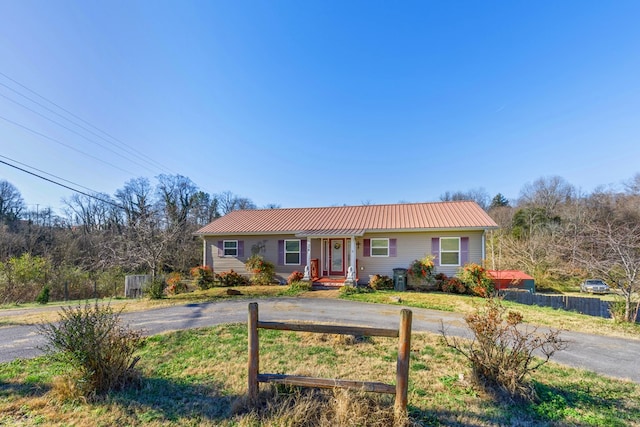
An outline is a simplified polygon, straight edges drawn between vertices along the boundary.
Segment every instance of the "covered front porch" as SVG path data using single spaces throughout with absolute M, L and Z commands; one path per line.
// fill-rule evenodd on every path
M 316 286 L 356 286 L 358 282 L 358 271 L 357 252 L 362 242 L 363 230 L 315 230 L 297 233 L 296 237 L 306 240 L 306 264 L 304 268 L 304 276 L 303 280 L 312 282 Z

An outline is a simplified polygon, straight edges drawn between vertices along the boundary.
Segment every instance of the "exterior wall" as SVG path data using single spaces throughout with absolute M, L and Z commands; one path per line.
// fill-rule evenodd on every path
M 293 271 L 298 271 L 303 272 L 306 264 L 296 265 L 278 265 L 278 241 L 286 239 L 298 239 L 292 235 L 265 235 L 261 236 L 206 236 L 204 245 L 206 253 L 204 257 L 206 265 L 211 266 L 215 272 L 220 272 L 232 270 L 244 275 L 251 275 L 246 270 L 244 263 L 252 254 L 252 250 L 256 250 L 258 254 L 264 258 L 264 260 L 274 264 L 277 279 L 284 282 Z M 244 253 L 242 257 L 222 256 L 218 256 L 218 241 L 233 240 L 243 241 Z M 314 253 L 312 250 L 312 258 Z
M 413 260 L 422 258 L 431 253 L 432 237 L 469 237 L 468 262 L 472 262 L 482 264 L 482 231 L 473 231 L 463 232 L 447 231 L 445 232 L 403 233 L 368 233 L 358 240 L 361 246 L 357 251 L 358 262 L 360 270 L 359 275 L 360 283 L 367 283 L 369 275 L 381 274 L 393 277 L 393 268 L 407 268 Z M 397 238 L 397 257 L 364 257 L 364 245 L 361 240 L 371 238 Z M 461 266 L 435 266 L 435 272 L 453 276 Z
M 468 254 L 468 262 L 483 263 L 482 231 L 444 231 L 439 232 L 404 233 L 400 232 L 390 233 L 368 233 L 356 239 L 359 246 L 356 251 L 359 270 L 357 273 L 360 283 L 368 283 L 369 275 L 380 274 L 392 276 L 394 268 L 407 268 L 413 260 L 422 258 L 431 253 L 432 237 L 469 237 Z M 227 271 L 231 269 L 239 273 L 248 275 L 244 266 L 246 259 L 252 255 L 252 248 L 256 249 L 260 248 L 259 254 L 267 261 L 272 262 L 276 267 L 276 275 L 279 280 L 286 281 L 287 277 L 294 271 L 303 272 L 306 264 L 294 265 L 278 265 L 278 241 L 285 239 L 297 239 L 292 235 L 266 235 L 262 236 L 205 236 L 204 251 L 204 262 L 218 272 Z M 396 239 L 396 257 L 365 257 L 363 239 L 384 238 Z M 236 240 L 243 241 L 244 249 L 244 257 L 218 257 L 218 242 L 223 240 Z M 311 238 L 311 259 L 321 259 L 322 247 L 322 239 Z M 449 276 L 454 276 L 461 266 L 435 266 L 435 273 L 441 272 Z

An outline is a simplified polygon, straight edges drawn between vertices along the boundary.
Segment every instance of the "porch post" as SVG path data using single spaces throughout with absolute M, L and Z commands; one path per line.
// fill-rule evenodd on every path
M 356 245 L 355 236 L 351 236 L 350 255 L 350 265 L 345 283 L 345 285 L 350 286 L 357 286 L 356 278 L 357 274 L 356 269 Z
M 304 271 L 304 276 L 302 280 L 305 281 L 310 281 L 311 279 L 310 271 L 311 267 L 311 238 L 307 236 L 307 241 L 306 250 L 307 254 L 306 259 L 306 265 Z

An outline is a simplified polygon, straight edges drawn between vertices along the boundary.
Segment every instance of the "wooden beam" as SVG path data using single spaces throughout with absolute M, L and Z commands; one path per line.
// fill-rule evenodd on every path
M 412 312 L 407 309 L 401 309 L 401 320 L 399 330 L 399 343 L 397 363 L 395 402 L 394 408 L 395 408 L 396 417 L 400 417 L 406 414 L 408 399 L 408 387 L 409 365 L 411 342 Z
M 265 329 L 286 330 L 302 332 L 323 333 L 362 336 L 376 336 L 396 338 L 399 336 L 399 331 L 394 329 L 375 328 L 354 326 L 323 325 L 319 324 L 284 323 L 278 322 L 268 322 L 258 321 L 258 327 Z
M 259 350 L 258 321 L 258 303 L 249 303 L 248 324 L 248 390 L 248 397 L 250 402 L 255 403 L 257 400 L 259 388 L 258 380 L 259 366 Z
M 334 379 L 309 377 L 292 375 L 274 374 L 258 374 L 258 382 L 266 382 L 283 384 L 295 386 L 300 386 L 322 388 L 344 388 L 363 391 L 372 392 L 392 394 L 396 394 L 396 386 L 378 382 L 370 382 L 350 380 Z

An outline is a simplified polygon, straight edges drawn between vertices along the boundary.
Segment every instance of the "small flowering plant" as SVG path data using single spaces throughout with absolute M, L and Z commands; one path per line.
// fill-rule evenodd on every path
M 428 279 L 433 275 L 434 265 L 433 256 L 427 255 L 421 259 L 415 260 L 411 263 L 408 269 L 408 273 L 412 278 L 420 280 L 424 279 Z
M 275 267 L 273 263 L 266 261 L 259 255 L 255 254 L 246 260 L 245 265 L 246 269 L 254 275 L 251 278 L 251 282 L 256 285 L 268 285 L 274 282 L 275 276 Z
M 172 272 L 167 276 L 166 280 L 167 286 L 166 291 L 169 295 L 173 295 L 185 292 L 187 291 L 187 286 L 182 280 L 182 275 L 178 272 Z
M 488 275 L 487 271 L 481 265 L 473 263 L 469 263 L 462 268 L 457 275 L 460 280 L 464 283 L 471 292 L 475 295 L 486 298 L 492 296 L 495 290 L 495 287 L 493 282 Z
M 204 290 L 211 288 L 215 280 L 215 276 L 212 268 L 206 265 L 204 265 L 195 267 L 190 270 L 190 274 L 193 279 L 196 286 L 201 289 Z

